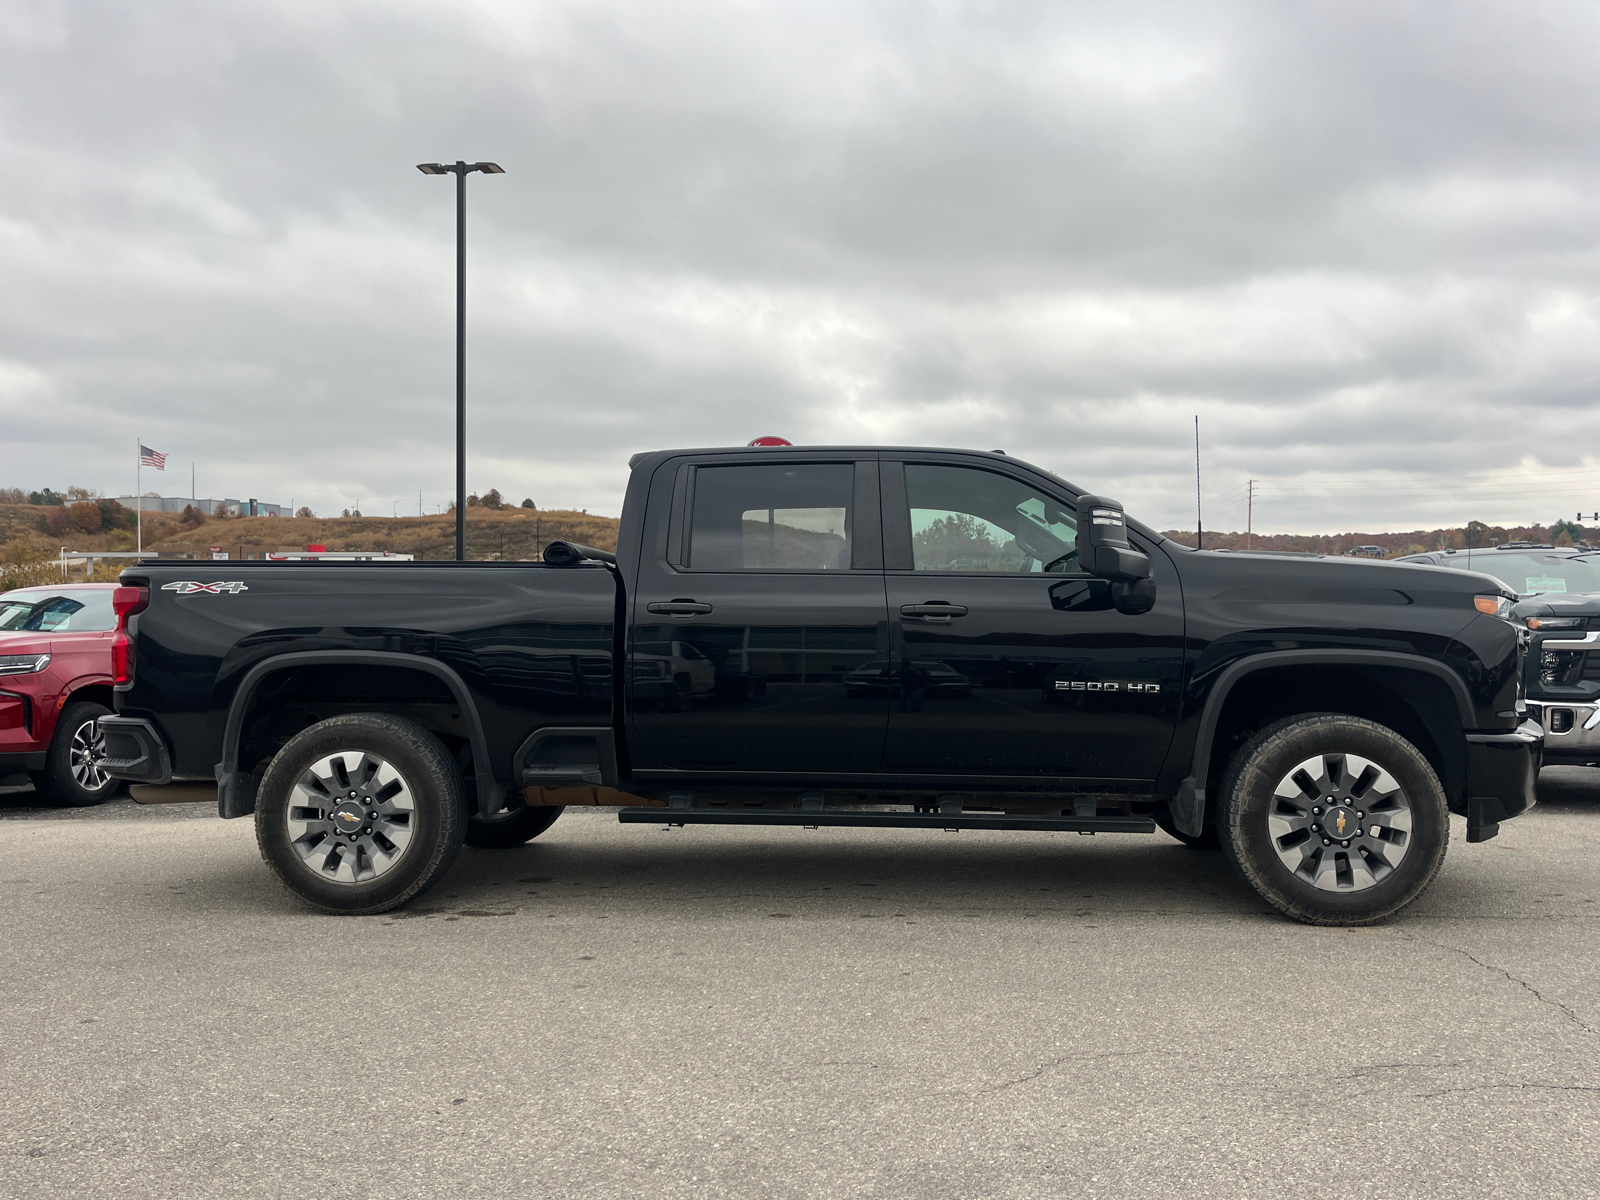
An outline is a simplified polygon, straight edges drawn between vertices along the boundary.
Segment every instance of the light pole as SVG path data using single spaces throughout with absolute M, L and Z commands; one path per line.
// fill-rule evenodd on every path
M 499 165 L 491 162 L 467 163 L 459 160 L 453 164 L 430 163 L 418 164 L 419 171 L 429 175 L 455 174 L 457 181 L 457 268 L 456 315 L 456 561 L 465 561 L 466 555 L 465 517 L 466 493 L 465 317 L 466 295 L 466 272 L 465 249 L 466 176 L 473 172 L 492 174 L 505 173 Z

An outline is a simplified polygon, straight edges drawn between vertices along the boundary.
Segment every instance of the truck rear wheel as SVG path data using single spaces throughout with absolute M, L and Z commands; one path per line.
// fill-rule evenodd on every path
M 263 859 L 289 890 L 326 913 L 371 915 L 403 904 L 426 890 L 448 870 L 461 848 L 466 823 L 459 774 L 443 746 L 425 728 L 410 720 L 383 714 L 346 714 L 313 725 L 290 740 L 271 761 L 259 788 L 255 816 L 257 840 Z
M 1272 905 L 1296 920 L 1316 925 L 1364 925 L 1380 921 L 1409 904 L 1431 883 L 1443 862 L 1450 826 L 1445 795 L 1433 768 L 1410 742 L 1384 726 L 1354 716 L 1322 714 L 1289 718 L 1258 733 L 1234 756 L 1222 783 L 1218 817 L 1224 851 L 1238 872 Z
M 488 817 L 472 814 L 468 819 L 465 839 L 466 844 L 475 848 L 494 849 L 514 848 L 523 844 L 546 831 L 564 811 L 564 806 L 530 806 L 519 796 L 508 798 L 507 807 Z

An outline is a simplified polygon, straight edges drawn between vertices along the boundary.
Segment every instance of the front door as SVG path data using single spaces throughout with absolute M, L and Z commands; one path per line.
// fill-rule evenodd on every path
M 1183 607 L 1175 570 L 1164 554 L 1149 545 L 1158 600 L 1153 611 L 1136 615 L 1119 614 L 1111 604 L 1110 585 L 1077 571 L 1076 516 L 1069 498 L 1021 476 L 931 456 L 929 461 L 883 462 L 888 607 L 894 631 L 894 693 L 884 770 L 914 775 L 1012 776 L 1066 780 L 1071 787 L 1092 788 L 1095 780 L 1153 781 L 1161 766 L 1176 725 L 1183 660 Z
M 760 461 L 759 452 L 747 461 L 684 464 L 676 491 L 682 537 L 660 557 L 643 562 L 634 599 L 628 678 L 634 731 L 649 761 L 635 766 L 702 773 L 852 775 L 880 771 L 889 704 L 889 687 L 869 677 L 886 673 L 889 639 L 880 546 L 876 459 L 820 455 L 816 462 Z

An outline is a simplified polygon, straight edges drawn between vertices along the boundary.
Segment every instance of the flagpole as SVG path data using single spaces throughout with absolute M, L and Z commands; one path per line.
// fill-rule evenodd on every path
M 137 552 L 142 556 L 142 438 L 136 437 L 136 498 Z

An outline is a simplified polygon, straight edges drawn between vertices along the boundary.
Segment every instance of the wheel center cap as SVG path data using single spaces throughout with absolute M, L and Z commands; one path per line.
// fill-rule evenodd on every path
M 1347 840 L 1359 834 L 1359 823 L 1356 811 L 1347 806 L 1337 806 L 1327 809 L 1320 822 L 1324 833 L 1337 840 Z
M 333 809 L 332 820 L 335 828 L 341 833 L 352 834 L 360 830 L 366 821 L 366 810 L 356 801 L 345 801 Z

